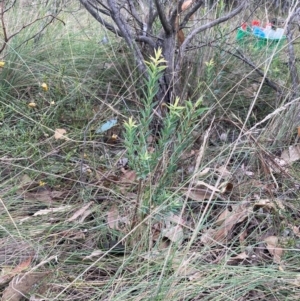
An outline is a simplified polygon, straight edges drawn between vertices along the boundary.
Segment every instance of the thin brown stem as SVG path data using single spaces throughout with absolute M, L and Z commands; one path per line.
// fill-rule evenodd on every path
M 4 41 L 2 47 L 0 49 L 0 53 L 2 53 L 2 52 L 5 48 L 7 44 L 8 40 L 7 31 L 6 32 L 6 27 L 4 19 L 4 13 L 5 15 L 4 7 L 5 9 L 4 5 L 4 1 L 1 1 L 0 8 L 1 12 L 0 13 L 1 22 L 2 30 L 4 38 L 3 39 Z

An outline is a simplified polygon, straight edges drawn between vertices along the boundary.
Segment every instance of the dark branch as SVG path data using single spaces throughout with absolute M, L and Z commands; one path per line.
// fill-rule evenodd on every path
M 282 93 L 282 91 L 278 85 L 273 81 L 267 77 L 265 76 L 264 72 L 257 67 L 254 63 L 249 60 L 251 59 L 246 58 L 237 48 L 236 50 L 239 55 L 236 54 L 229 51 L 225 51 L 227 52 L 233 56 L 241 60 L 249 66 L 253 68 L 253 70 L 257 72 L 260 76 L 265 78 L 265 83 L 271 88 L 277 92 L 281 95 Z M 224 50 L 225 49 L 221 50 L 224 51 Z
M 153 3 L 150 2 L 149 5 L 149 13 L 147 25 L 147 33 L 152 33 L 152 26 L 154 21 L 158 15 L 157 11 L 154 10 Z
M 185 51 L 187 47 L 195 36 L 197 34 L 201 32 L 217 25 L 230 19 L 236 15 L 240 12 L 241 12 L 247 2 L 247 0 L 242 0 L 241 4 L 234 10 L 232 11 L 226 15 L 206 24 L 195 29 L 189 34 L 188 35 L 182 44 L 179 49 L 179 53 L 177 61 L 175 68 L 175 74 L 179 74 L 181 68 L 182 60 L 183 60 Z
M 93 6 L 89 0 L 80 0 L 80 1 L 82 4 L 93 17 L 106 28 L 110 31 L 117 35 L 121 37 L 123 37 L 121 32 L 117 29 L 111 24 L 105 21 L 99 12 L 99 11 L 94 5 Z
M 127 25 L 122 18 L 121 14 L 120 13 L 120 9 L 117 5 L 115 1 L 116 0 L 108 0 L 108 3 L 110 7 L 111 11 L 111 16 L 114 22 L 115 22 L 127 44 L 132 48 L 132 37 L 129 29 Z
M 130 13 L 137 22 L 142 28 L 143 25 L 143 20 L 140 18 L 138 13 L 132 0 L 127 0 L 130 12 Z
M 111 15 L 110 10 L 105 7 L 105 10 L 99 8 L 98 6 L 94 5 L 94 3 L 93 2 L 88 0 L 89 4 L 90 5 L 99 13 L 101 13 L 105 15 L 109 16 Z M 98 0 L 97 2 L 99 2 Z
M 142 53 L 135 41 L 127 24 L 120 13 L 120 9 L 117 5 L 115 0 L 107 0 L 109 7 L 110 5 L 111 12 L 111 16 L 114 21 L 118 27 L 121 33 L 127 44 L 133 52 L 134 57 L 136 61 L 138 69 L 139 70 L 141 74 L 147 75 L 147 70 Z
M 203 0 L 198 1 L 189 11 L 188 11 L 180 25 L 179 28 L 181 28 L 185 27 L 189 20 L 192 16 L 203 4 L 204 3 Z
M 12 8 L 13 8 L 16 3 L 16 0 L 14 0 L 10 6 L 8 8 L 4 9 L 3 13 L 5 13 L 11 9 Z
M 185 50 L 188 45 L 192 40 L 195 36 L 197 34 L 208 29 L 226 21 L 232 18 L 239 13 L 240 13 L 245 6 L 247 0 L 243 0 L 239 6 L 226 15 L 204 25 L 199 27 L 195 29 L 190 33 L 188 35 L 183 43 L 180 48 L 180 55 L 182 56 L 185 51 Z
M 153 49 L 157 48 L 156 47 L 156 45 L 154 41 L 149 37 L 141 35 L 142 36 L 137 36 L 135 40 L 138 42 L 143 42 L 147 44 Z
M 23 26 L 21 30 L 18 32 L 14 34 L 9 38 L 11 38 L 17 34 L 25 28 L 31 25 L 37 21 L 43 19 L 43 18 L 52 17 L 51 20 L 44 24 L 41 29 L 37 33 L 33 35 L 29 38 L 24 41 L 14 49 L 19 49 L 22 45 L 26 44 L 29 41 L 33 39 L 36 39 L 53 21 L 55 19 L 63 23 L 64 26 L 66 24 L 63 21 L 56 17 L 52 15 L 48 15 L 46 16 L 45 16 L 36 20 L 29 24 Z
M 129 6 L 129 10 L 126 8 L 124 8 L 134 19 L 137 23 L 140 29 L 142 30 L 143 28 L 143 23 L 137 12 L 133 3 L 132 0 L 127 0 L 128 6 Z
M 158 14 L 160 20 L 163 28 L 166 34 L 167 35 L 171 34 L 172 30 L 171 23 L 170 25 L 163 10 L 162 5 L 158 0 L 154 0 Z M 183 0 L 179 0 L 181 1 Z
M 105 8 L 105 10 L 110 12 L 110 9 L 105 5 L 104 5 L 102 0 L 95 0 L 96 2 L 104 8 Z

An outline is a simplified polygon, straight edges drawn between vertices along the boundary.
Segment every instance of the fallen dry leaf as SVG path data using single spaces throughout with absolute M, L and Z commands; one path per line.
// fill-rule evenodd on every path
M 282 159 L 275 157 L 274 160 L 266 159 L 265 163 L 266 162 L 270 169 L 273 173 L 282 173 L 280 172 L 284 171 L 288 172 L 287 168 L 287 164 L 289 164 L 283 159 Z
M 0 277 L 0 287 L 5 285 L 5 284 L 9 283 L 9 282 L 14 276 L 14 275 L 10 269 L 6 268 L 2 268 L 2 272 L 1 270 L 2 275 Z
M 245 229 L 241 234 L 240 232 L 239 239 L 240 245 L 243 246 L 246 238 L 248 235 L 247 229 Z
M 221 176 L 222 178 L 226 179 L 232 176 L 231 172 L 229 171 L 225 165 L 223 166 L 221 166 L 216 169 L 216 173 L 217 171 Z
M 54 199 L 58 199 L 62 197 L 62 195 L 66 192 L 62 191 L 52 190 L 51 193 L 51 198 Z
M 10 266 L 14 267 L 18 265 L 23 262 L 25 262 L 30 258 L 34 256 L 35 259 L 37 255 L 36 250 L 33 245 L 31 245 L 28 241 L 24 241 L 11 235 L 5 238 L 0 238 L 0 265 L 3 266 Z
M 205 176 L 209 173 L 211 169 L 208 167 L 204 169 L 197 174 L 197 176 L 201 177 Z
M 64 129 L 55 129 L 54 138 L 57 140 L 62 139 L 66 139 L 68 138 L 64 135 L 68 132 Z
M 226 192 L 228 192 L 232 191 L 233 187 L 233 184 L 227 181 L 226 181 L 222 183 L 221 183 L 218 188 L 222 194 Z
M 266 238 L 265 237 L 264 241 L 267 245 L 267 249 L 272 256 L 273 256 L 273 260 L 274 262 L 279 264 L 281 261 L 281 257 L 283 253 L 283 249 L 277 245 L 279 245 L 279 243 L 278 238 L 275 236 L 270 236 Z
M 84 261 L 89 260 L 95 260 L 95 257 L 99 257 L 103 255 L 104 254 L 106 253 L 101 250 L 94 250 L 91 254 L 83 258 Z
M 281 200 L 277 199 L 272 200 L 266 199 L 261 199 L 257 201 L 256 201 L 254 205 L 254 209 L 257 208 L 264 208 L 270 210 L 272 209 L 273 210 L 277 211 L 278 209 L 285 210 L 285 208 Z
M 25 270 L 30 266 L 32 259 L 32 257 L 27 257 L 29 258 L 22 262 L 13 269 L 9 271 L 8 271 L 3 275 L 0 276 L 0 286 L 5 284 L 9 282 L 13 277 Z M 2 271 L 3 273 L 3 270 Z
M 170 240 L 166 239 L 161 239 L 157 240 L 155 245 L 157 250 L 161 250 L 159 251 L 166 249 L 170 246 Z
M 249 211 L 249 210 L 246 206 L 242 204 L 243 205 L 232 206 L 233 208 L 229 215 L 228 212 L 224 213 L 224 214 L 221 218 L 225 219 L 224 220 L 218 228 L 214 229 L 211 228 L 204 232 L 201 237 L 200 239 L 202 243 L 206 244 L 210 244 L 224 243 L 228 235 L 235 225 L 243 221 L 247 218 Z
M 93 210 L 89 210 L 91 209 L 87 210 L 81 215 L 81 217 L 78 221 L 79 225 L 80 224 L 84 223 L 85 219 L 95 211 Z
M 33 216 L 45 215 L 50 213 L 63 212 L 71 209 L 73 207 L 69 205 L 65 205 L 67 206 L 64 206 L 53 208 L 46 209 L 40 210 L 34 213 Z
M 210 199 L 210 197 L 216 192 L 210 191 L 207 189 L 195 189 L 193 188 L 184 193 L 184 195 L 188 197 L 190 199 L 196 201 L 201 201 Z
M 214 186 L 208 184 L 203 181 L 197 181 L 195 186 L 199 187 L 200 188 L 207 188 L 213 192 L 220 192 L 220 190 Z
M 229 261 L 236 260 L 244 260 L 248 258 L 249 258 L 247 254 L 245 253 L 247 252 L 243 252 L 241 253 L 236 256 L 230 258 Z
M 93 211 L 88 210 L 89 207 L 95 203 L 92 201 L 88 203 L 84 206 L 75 212 L 67 221 L 71 222 L 72 221 L 78 220 L 78 219 L 80 216 L 85 218 Z M 82 217 L 80 220 L 81 224 L 84 220 L 84 218 L 82 221 Z M 88 215 L 85 214 L 88 212 Z
M 123 174 L 121 177 L 121 182 L 132 182 L 132 183 L 136 181 L 136 172 L 132 170 L 125 170 L 123 167 L 121 170 Z
M 17 274 L 23 271 L 29 267 L 31 263 L 32 259 L 32 257 L 29 257 L 28 259 L 22 262 L 18 265 L 11 271 L 16 274 Z
M 280 199 L 274 199 L 274 201 L 277 207 L 278 208 L 284 211 L 285 211 L 285 207 L 283 203 Z
M 295 236 L 300 237 L 300 231 L 298 226 L 296 226 L 290 225 L 290 226 L 293 231 L 294 235 L 297 235 Z
M 166 215 L 165 220 L 166 223 L 170 222 L 175 223 L 181 225 L 185 225 L 185 220 L 181 217 L 177 215 L 176 215 L 172 212 L 170 213 L 168 214 L 170 215 Z
M 46 299 L 44 298 L 37 297 L 34 293 L 32 296 L 31 294 L 29 301 L 46 301 Z
M 118 224 L 119 218 L 119 212 L 117 206 L 115 206 L 115 205 L 111 207 L 107 214 L 107 220 L 109 227 L 109 228 L 117 230 L 119 230 Z
M 47 190 L 42 190 L 44 191 L 33 193 L 29 192 L 25 192 L 23 195 L 24 199 L 31 200 L 35 200 L 41 202 L 50 202 L 52 201 L 51 192 Z
M 41 282 L 45 276 L 49 274 L 48 272 L 39 273 L 37 272 L 33 272 L 31 273 L 27 273 L 16 276 L 10 281 L 9 286 L 4 290 L 1 301 L 18 301 L 23 300 L 24 296 L 26 296 L 26 297 L 30 295 L 30 291 L 34 288 L 35 284 L 37 284 Z
M 204 244 L 212 246 L 214 245 L 221 244 L 221 245 L 225 243 L 227 236 L 229 232 L 227 228 L 225 227 L 221 227 L 216 230 L 212 229 L 210 229 L 201 236 L 200 241 Z
M 26 174 L 23 174 L 20 178 L 20 183 L 22 186 L 30 184 L 33 182 L 31 178 Z
M 184 236 L 183 233 L 183 229 L 180 225 L 176 225 L 176 226 L 171 227 L 162 231 L 162 236 L 169 239 L 171 241 L 175 243 L 181 244 L 183 240 Z
M 271 209 L 275 210 L 276 208 L 274 203 L 268 199 L 261 199 L 257 201 L 254 204 L 254 209 L 259 208 Z
M 295 145 L 293 146 L 289 146 L 289 148 L 283 151 L 281 155 L 281 159 L 282 159 L 288 164 L 290 164 L 300 159 L 300 147 L 299 145 Z
M 227 218 L 231 215 L 231 212 L 226 208 L 219 216 L 216 221 L 215 224 L 217 225 L 221 225 L 226 219 Z
M 241 173 L 241 175 L 245 175 L 250 177 L 254 175 L 254 172 L 253 172 L 247 169 L 250 167 L 245 166 L 244 163 L 241 165 L 241 169 L 240 167 L 239 170 Z
M 183 161 L 189 158 L 194 157 L 195 157 L 198 151 L 196 149 L 196 151 L 192 149 L 193 150 L 183 151 L 180 157 L 180 159 L 184 160 Z
M 199 270 L 196 269 L 194 264 L 193 263 L 194 260 L 193 257 L 191 257 L 185 260 L 179 259 L 181 258 L 174 257 L 173 261 L 172 262 L 172 267 L 175 271 L 176 275 L 178 275 L 182 277 L 187 277 L 190 281 L 201 278 L 200 277 L 200 275 Z

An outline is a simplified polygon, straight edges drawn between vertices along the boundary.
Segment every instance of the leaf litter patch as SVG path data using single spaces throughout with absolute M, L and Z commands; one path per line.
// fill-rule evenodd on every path
M 186 200 L 187 208 L 197 208 L 180 212 L 167 209 L 161 210 L 154 205 L 151 209 L 151 218 L 146 213 L 139 236 L 130 234 L 134 207 L 138 199 L 138 179 L 134 170 L 122 168 L 117 171 L 108 169 L 98 175 L 93 168 L 93 174 L 98 191 L 101 195 L 100 201 L 95 202 L 95 198 L 85 201 L 69 202 L 64 191 L 42 185 L 39 181 L 33 181 L 28 177 L 23 177 L 18 192 L 25 202 L 44 205 L 48 208 L 34 208 L 30 215 L 31 222 L 41 223 L 41 217 L 44 224 L 39 233 L 27 231 L 35 240 L 43 236 L 50 251 L 46 257 L 57 256 L 60 261 L 73 267 L 82 265 L 86 268 L 94 261 L 102 264 L 92 269 L 85 276 L 87 280 L 103 279 L 103 284 L 108 283 L 110 278 L 117 275 L 118 267 L 125 263 L 122 258 L 136 257 L 136 262 L 130 267 L 124 266 L 124 273 L 133 272 L 135 268 L 142 267 L 145 260 L 153 264 L 164 263 L 170 249 L 174 252 L 168 272 L 191 282 L 197 282 L 207 276 L 202 267 L 208 264 L 212 266 L 220 264 L 230 267 L 235 266 L 255 266 L 274 265 L 279 269 L 286 270 L 285 258 L 288 241 L 278 228 L 291 228 L 289 239 L 299 238 L 299 227 L 297 218 L 294 224 L 285 222 L 286 215 L 297 210 L 280 197 L 280 191 L 274 186 L 264 183 L 249 166 L 243 164 L 238 168 L 219 164 L 214 166 L 203 166 L 191 186 L 176 188 L 176 196 L 182 205 Z M 38 283 L 35 272 L 26 280 L 27 269 L 38 267 L 42 259 L 36 262 L 34 252 L 28 258 L 11 264 L 0 279 L 5 283 L 9 298 L 16 300 L 21 297 L 10 291 L 14 283 L 8 284 L 13 280 L 25 279 L 28 286 L 17 288 L 22 294 L 27 295 Z M 277 170 L 284 167 L 287 174 L 291 164 L 299 159 L 297 152 L 289 150 L 289 158 L 275 157 L 269 165 L 277 165 L 272 171 L 275 175 Z M 70 271 L 64 266 L 66 273 L 73 274 L 68 281 L 72 282 L 75 277 L 79 274 L 79 270 Z M 193 150 L 186 158 L 191 161 L 196 160 L 197 152 Z M 26 227 L 26 221 L 15 219 L 18 227 Z M 140 247 L 143 240 L 147 240 L 147 249 Z M 60 133 L 58 140 L 65 139 L 65 133 Z M 192 164 L 187 169 L 185 174 L 190 174 Z M 120 196 L 112 199 L 112 191 Z M 205 213 L 205 220 L 199 225 L 201 218 Z M 267 195 L 271 188 L 274 197 Z M 40 280 L 42 282 L 44 270 L 42 268 Z M 187 246 L 191 247 L 186 254 L 184 250 Z M 67 291 L 71 294 L 76 293 L 75 289 Z M 220 177 L 219 185 L 215 184 Z M 165 187 L 171 191 L 173 188 Z

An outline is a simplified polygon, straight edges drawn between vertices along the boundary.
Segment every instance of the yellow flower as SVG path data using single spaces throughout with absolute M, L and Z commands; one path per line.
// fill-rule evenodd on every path
M 42 89 L 46 92 L 48 91 L 48 85 L 46 83 L 42 83 L 41 85 Z
M 41 186 L 42 187 L 46 185 L 46 183 L 41 180 L 40 182 L 39 180 L 39 186 Z
M 55 101 L 51 101 L 50 104 L 51 105 L 55 105 Z
M 0 68 L 4 67 L 5 63 L 4 61 L 0 61 Z
M 34 102 L 30 102 L 28 105 L 28 107 L 33 108 L 34 108 L 38 105 Z

